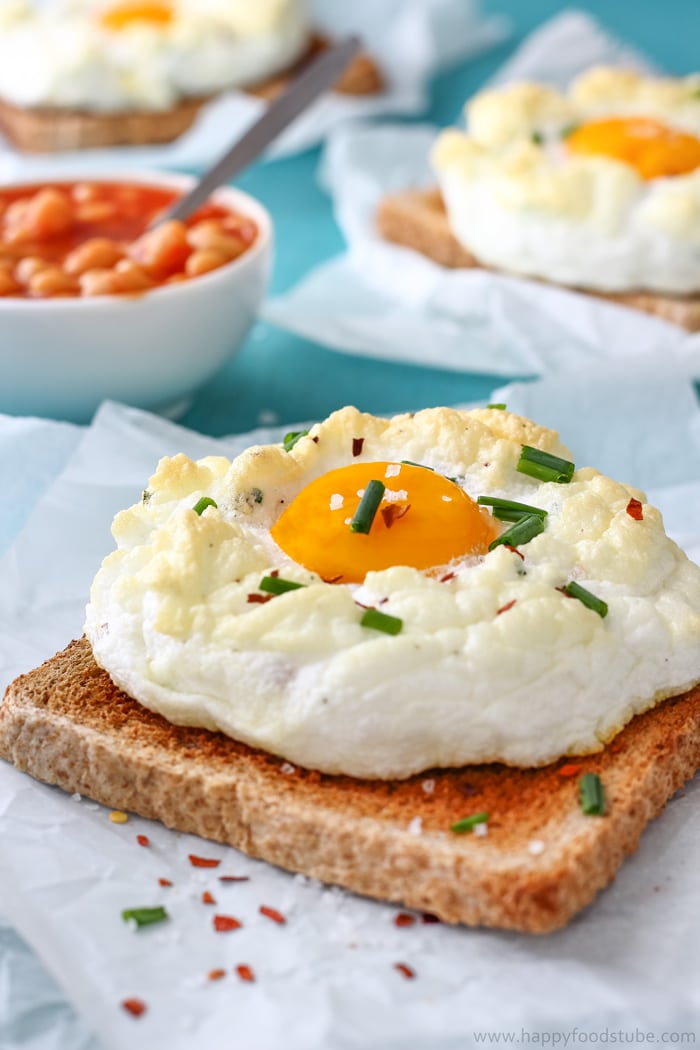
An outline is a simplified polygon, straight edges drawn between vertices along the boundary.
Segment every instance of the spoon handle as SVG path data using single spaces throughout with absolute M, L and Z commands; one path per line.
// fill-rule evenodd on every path
M 360 47 L 359 38 L 353 36 L 346 39 L 313 60 L 279 97 L 269 105 L 262 117 L 253 124 L 200 180 L 193 189 L 156 218 L 152 226 L 174 219 L 183 220 L 199 207 L 215 190 L 253 162 L 272 141 L 319 95 L 336 81 Z

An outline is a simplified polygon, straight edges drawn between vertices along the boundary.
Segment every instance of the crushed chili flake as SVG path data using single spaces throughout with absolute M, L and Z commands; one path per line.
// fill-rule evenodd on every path
M 236 966 L 236 972 L 240 979 L 247 982 L 254 982 L 256 978 L 251 967 L 245 964 L 240 964 Z
M 514 599 L 504 605 L 497 610 L 497 616 L 512 609 L 516 603 L 516 599 Z
M 193 867 L 208 868 L 213 868 L 218 867 L 221 862 L 220 859 L 205 858 L 190 854 L 189 857 L 190 862 Z
M 416 975 L 414 970 L 409 966 L 404 963 L 400 962 L 394 964 L 394 968 L 400 973 L 407 979 L 414 979 Z
M 415 916 L 408 913 L 398 913 L 394 919 L 394 924 L 398 927 L 406 927 L 414 925 L 416 921 Z
M 362 453 L 364 442 L 364 437 L 358 438 L 353 438 L 352 445 L 352 451 L 353 457 L 357 457 Z
M 158 878 L 158 882 L 161 887 L 172 887 L 173 885 L 172 881 L 166 878 Z
M 220 876 L 219 881 L 223 883 L 229 883 L 249 881 L 251 877 L 247 876 Z
M 203 904 L 211 905 L 215 905 L 216 901 L 212 894 L 208 891 L 203 891 L 201 899 Z
M 277 578 L 279 575 L 279 570 L 275 569 L 270 571 L 269 575 L 274 578 Z
M 643 516 L 642 503 L 638 500 L 634 498 L 631 498 L 626 508 L 627 514 L 635 520 L 638 521 L 643 521 Z
M 410 504 L 401 505 L 393 503 L 385 507 L 381 508 L 380 512 L 387 529 L 391 528 L 395 522 L 404 517 L 410 509 Z
M 581 768 L 580 764 L 568 763 L 560 767 L 557 772 L 560 777 L 571 777 L 576 775 L 580 772 Z
M 438 916 L 431 913 L 422 913 L 421 920 L 423 924 L 439 924 L 441 921 Z
M 339 582 L 343 578 L 341 574 L 331 577 L 322 577 L 323 582 L 330 584 L 334 584 Z
M 319 440 L 319 437 L 317 436 L 312 436 L 312 441 L 317 444 L 318 444 Z
M 218 932 L 227 932 L 239 929 L 242 927 L 242 923 L 234 917 L 222 915 L 215 915 L 213 918 L 213 923 L 214 929 Z
M 286 923 L 286 918 L 277 910 L 263 905 L 259 907 L 259 912 L 276 923 L 281 925 Z
M 216 981 L 220 980 L 226 976 L 226 971 L 223 969 L 214 969 L 208 972 L 208 979 L 212 981 Z
M 247 596 L 247 603 L 253 603 L 264 604 L 271 600 L 276 595 L 270 594 L 249 593 Z
M 140 834 L 136 836 L 136 840 L 139 845 L 143 847 L 147 847 L 150 846 L 150 840 L 146 835 Z
M 130 998 L 125 1000 L 121 1004 L 123 1009 L 133 1016 L 137 1018 L 141 1016 L 146 1012 L 147 1008 L 146 1004 L 141 1000 L 137 998 Z
M 452 572 L 449 572 L 441 577 L 440 578 L 440 582 L 448 582 L 456 577 L 456 573 Z
M 517 555 L 524 561 L 524 556 L 520 550 L 516 547 L 510 544 L 502 544 L 506 549 Z

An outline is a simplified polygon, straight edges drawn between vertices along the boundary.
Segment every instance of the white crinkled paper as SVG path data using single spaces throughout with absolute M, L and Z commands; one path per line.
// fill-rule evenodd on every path
M 700 376 L 700 336 L 690 336 L 674 325 L 596 298 L 528 280 L 481 270 L 447 270 L 416 252 L 382 241 L 375 227 L 375 212 L 383 196 L 403 189 L 434 187 L 437 181 L 428 161 L 438 128 L 385 124 L 341 129 L 330 137 L 324 155 L 321 178 L 333 198 L 335 215 L 348 243 L 348 252 L 320 266 L 291 290 L 265 306 L 266 320 L 336 350 L 469 372 L 508 376 L 530 376 L 567 370 L 580 364 L 610 361 L 635 363 L 642 358 L 671 360 Z M 572 10 L 558 15 L 528 39 L 496 76 L 496 82 L 536 77 L 562 84 L 595 61 L 649 67 L 636 52 L 609 35 L 591 17 Z
M 564 930 L 544 938 L 421 924 L 400 930 L 392 922 L 398 908 L 318 886 L 227 849 L 137 818 L 114 826 L 104 808 L 45 787 L 0 762 L 0 900 L 3 909 L 60 983 L 86 1024 L 79 1023 L 12 931 L 0 926 L 0 1046 L 7 1050 L 184 1050 L 203 1045 L 209 1050 L 367 1050 L 463 1050 L 474 1045 L 474 1031 L 605 1031 L 696 1031 L 700 1022 L 700 964 L 698 957 L 697 869 L 700 863 L 699 779 L 673 799 L 662 818 L 646 830 L 639 853 L 627 861 L 614 884 Z M 0 687 L 80 634 L 88 585 L 101 558 L 112 546 L 108 526 L 115 510 L 137 499 L 159 455 L 183 450 L 194 456 L 220 452 L 233 455 L 259 434 L 216 442 L 136 410 L 105 404 L 55 483 L 40 497 L 24 530 L 0 563 Z M 672 533 L 700 559 L 700 413 L 692 386 L 679 374 L 641 371 L 638 375 L 585 373 L 508 386 L 493 398 L 559 427 L 579 466 L 592 461 L 623 479 L 651 489 Z M 134 933 L 118 917 L 123 908 L 163 902 L 172 914 L 169 923 Z M 229 934 L 215 934 L 210 923 L 213 911 L 241 918 L 244 928 Z M 148 1013 L 136 1022 L 119 1008 L 119 1001 L 135 995 L 149 1003 Z M 211 872 L 190 867 L 188 853 L 221 859 L 221 867 Z M 251 964 L 259 980 L 243 985 L 231 971 L 239 962 Z M 261 903 L 281 910 L 289 921 L 281 928 L 258 913 Z M 250 882 L 221 885 L 218 874 L 250 875 Z M 397 961 L 412 966 L 418 977 L 408 982 L 393 967 Z M 206 981 L 208 970 L 226 968 L 223 981 Z M 206 889 L 218 899 L 216 909 L 200 903 Z M 150 847 L 138 847 L 135 835 L 148 834 Z M 163 876 L 176 884 L 166 891 L 156 884 Z
M 355 0 L 350 4 L 341 4 L 334 0 L 310 0 L 313 22 L 333 39 L 359 31 L 365 45 L 380 67 L 386 79 L 386 90 L 375 96 L 351 96 L 327 93 L 295 121 L 271 147 L 271 155 L 282 156 L 299 152 L 317 144 L 333 129 L 349 121 L 387 114 L 416 114 L 427 108 L 429 78 L 450 64 L 474 56 L 505 39 L 508 21 L 499 16 L 482 16 L 478 0 Z M 247 126 L 264 113 L 265 103 L 240 91 L 218 98 L 206 106 L 193 128 L 173 143 L 159 146 L 72 151 L 44 156 L 20 155 L 0 140 L 0 181 L 76 173 L 167 167 L 201 170 L 213 163 Z

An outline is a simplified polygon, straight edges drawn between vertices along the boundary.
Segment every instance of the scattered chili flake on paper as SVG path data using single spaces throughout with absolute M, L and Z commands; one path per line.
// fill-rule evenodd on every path
M 245 964 L 240 964 L 236 966 L 236 973 L 241 980 L 248 982 L 254 982 L 256 978 L 251 967 Z
M 137 998 L 127 998 L 121 1004 L 123 1009 L 134 1017 L 137 1018 L 143 1015 L 147 1009 L 147 1005 L 141 1000 Z
M 398 927 L 408 927 L 415 924 L 416 920 L 415 916 L 408 913 L 398 913 L 394 919 L 394 924 Z
M 220 980 L 226 976 L 226 971 L 220 968 L 209 971 L 208 975 L 208 979 L 212 981 L 216 981 Z
M 230 883 L 250 881 L 250 876 L 238 876 L 224 875 L 219 877 L 219 881 L 223 883 Z
M 173 885 L 172 881 L 166 878 L 158 878 L 158 882 L 161 887 L 172 887 Z
M 214 868 L 219 866 L 221 862 L 220 859 L 205 858 L 190 854 L 189 857 L 190 862 L 193 867 L 208 868 Z
M 265 906 L 260 906 L 259 911 L 260 913 L 280 925 L 286 924 L 286 918 L 278 910 Z
M 399 962 L 394 964 L 394 968 L 400 973 L 407 979 L 414 979 L 416 975 L 414 970 L 409 966 L 403 962 Z
M 242 923 L 234 917 L 223 915 L 215 915 L 213 918 L 213 923 L 214 929 L 218 932 L 228 932 L 242 928 Z
M 140 834 L 136 836 L 136 840 L 139 845 L 143 847 L 150 847 L 150 840 L 146 835 Z
M 208 891 L 203 891 L 201 899 L 203 904 L 210 905 L 215 905 L 216 901 L 212 894 Z
M 423 924 L 439 924 L 441 921 L 438 916 L 431 913 L 422 913 L 421 920 Z

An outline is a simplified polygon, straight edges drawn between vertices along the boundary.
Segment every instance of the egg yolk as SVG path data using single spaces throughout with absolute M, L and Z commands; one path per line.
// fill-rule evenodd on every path
M 581 125 L 565 138 L 569 151 L 580 154 L 608 156 L 632 166 L 643 179 L 686 174 L 700 167 L 700 139 L 650 118 L 627 117 L 599 120 Z
M 495 534 L 491 517 L 455 483 L 426 467 L 384 462 L 355 464 L 328 472 L 306 486 L 282 514 L 271 531 L 273 539 L 293 560 L 332 583 L 362 582 L 367 573 L 398 565 L 427 569 L 446 565 L 456 557 L 484 554 Z M 367 486 L 371 480 L 381 481 L 386 487 L 368 534 L 352 531 L 351 522 Z
M 158 25 L 167 25 L 172 21 L 174 16 L 171 4 L 163 0 L 122 0 L 122 1 L 109 6 L 100 14 L 100 22 L 106 28 L 113 31 L 118 31 L 135 22 L 146 22 Z

